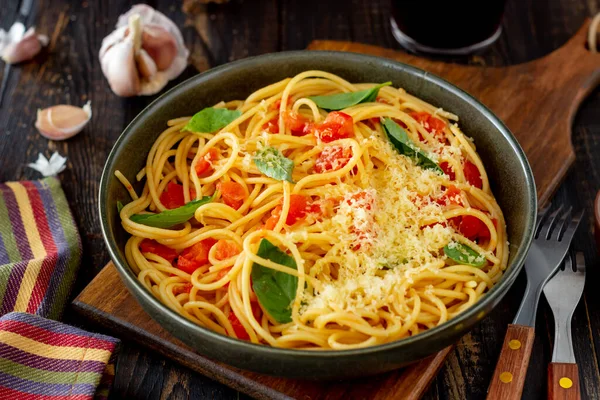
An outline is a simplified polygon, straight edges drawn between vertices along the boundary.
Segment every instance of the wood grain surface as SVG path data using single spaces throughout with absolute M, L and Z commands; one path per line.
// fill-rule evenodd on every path
M 278 378 L 240 370 L 202 357 L 166 331 L 147 314 L 130 294 L 122 282 L 113 264 L 109 263 L 73 302 L 74 309 L 87 318 L 128 339 L 133 340 L 206 376 L 258 399 L 285 399 L 289 398 L 311 400 L 374 399 L 388 400 L 395 399 L 417 400 L 421 398 L 440 369 L 451 349 L 446 349 L 405 369 L 362 379 L 354 379 L 350 381 L 320 382 Z
M 528 326 L 510 324 L 507 330 L 497 364 L 488 389 L 487 400 L 495 400 L 520 399 L 522 394 L 534 340 L 535 336 L 535 328 Z
M 129 9 L 137 0 L 105 0 L 99 1 L 37 0 L 35 10 L 27 23 L 51 38 L 50 45 L 33 62 L 15 66 L 10 74 L 5 106 L 0 109 L 0 181 L 39 178 L 39 174 L 25 166 L 41 152 L 48 156 L 55 150 L 68 157 L 67 169 L 59 176 L 80 231 L 84 254 L 73 295 L 78 294 L 105 265 L 109 258 L 99 228 L 97 196 L 99 180 L 105 160 L 114 142 L 123 129 L 155 96 L 126 99 L 116 97 L 110 90 L 101 72 L 97 55 L 103 38 L 112 30 L 119 15 Z M 202 7 L 192 16 L 181 11 L 181 2 L 169 0 L 149 0 L 149 4 L 169 16 L 182 29 L 183 37 L 191 52 L 191 65 L 169 88 L 200 71 L 240 58 L 277 51 L 303 49 L 313 40 L 351 41 L 400 50 L 390 31 L 388 0 L 348 0 L 343 7 L 335 0 L 230 0 L 227 4 Z M 495 66 L 516 65 L 541 58 L 566 43 L 578 30 L 585 19 L 600 11 L 600 0 L 507 0 L 502 36 L 487 52 L 472 57 L 443 59 L 464 65 Z M 502 303 L 452 350 L 438 375 L 422 399 L 427 400 L 484 399 L 502 344 L 503 334 L 517 311 L 525 286 L 523 277 L 517 281 Z M 111 399 L 227 399 L 247 397 L 123 337 Z M 555 196 L 556 201 L 586 209 L 586 216 L 574 241 L 577 250 L 583 250 L 589 265 L 600 265 L 600 260 L 592 235 L 593 200 L 600 186 L 600 92 L 596 89 L 582 105 L 573 122 L 572 144 L 577 158 Z M 600 299 L 589 284 L 573 318 L 574 351 L 579 363 L 582 399 L 600 399 L 600 372 L 597 365 L 600 349 Z M 65 142 L 53 142 L 40 137 L 33 126 L 37 109 L 60 103 L 80 105 L 92 100 L 93 118 L 82 134 Z M 551 358 L 553 319 L 547 305 L 542 301 L 538 312 L 537 331 L 523 397 L 534 400 L 546 399 L 547 366 Z M 8 29 L 18 13 L 19 0 L 3 0 L 0 7 L 0 26 Z M 66 322 L 91 330 L 110 331 L 89 323 L 71 310 L 66 310 Z M 600 268 L 589 268 L 587 278 L 591 282 L 600 281 Z M 530 117 L 536 122 L 535 110 Z M 532 99 L 532 108 L 538 99 Z
M 577 364 L 569 363 L 550 363 L 548 367 L 548 400 L 580 400 L 581 398 L 578 367 Z

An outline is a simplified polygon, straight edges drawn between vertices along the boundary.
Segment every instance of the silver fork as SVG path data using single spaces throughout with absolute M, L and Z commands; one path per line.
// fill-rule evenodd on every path
M 538 302 L 545 284 L 556 271 L 561 264 L 569 248 L 571 241 L 583 215 L 583 211 L 572 217 L 572 208 L 563 211 L 562 205 L 555 211 L 549 214 L 549 207 L 541 211 L 536 228 L 534 239 L 525 262 L 525 267 L 527 278 L 527 284 L 525 294 L 513 323 L 509 324 L 499 358 L 488 391 L 487 400 L 521 399 L 521 397 L 535 335 L 535 320 Z
M 559 270 L 554 277 L 549 280 L 544 289 L 544 294 L 553 312 L 555 327 L 554 348 L 551 362 L 548 367 L 548 399 L 580 399 L 580 391 L 577 366 L 572 344 L 571 329 L 571 318 L 583 292 L 585 281 L 585 262 L 583 253 L 577 252 L 574 270 L 573 265 L 573 256 L 569 253 L 565 259 L 564 267 Z

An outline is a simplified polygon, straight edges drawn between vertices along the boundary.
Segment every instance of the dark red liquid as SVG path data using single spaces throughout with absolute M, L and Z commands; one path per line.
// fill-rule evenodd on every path
M 493 36 L 500 26 L 504 10 L 505 0 L 392 0 L 392 10 L 393 16 L 400 31 L 421 45 L 441 49 L 454 49 L 468 47 L 486 40 Z

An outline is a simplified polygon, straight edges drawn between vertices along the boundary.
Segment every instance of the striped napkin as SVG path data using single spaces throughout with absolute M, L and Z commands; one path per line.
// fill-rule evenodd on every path
M 91 333 L 57 322 L 65 307 L 81 258 L 81 242 L 71 213 L 59 181 L 53 177 L 37 181 L 8 182 L 0 185 L 0 399 L 45 399 L 60 400 L 99 399 L 106 398 L 114 375 L 114 358 L 118 345 L 118 340 L 107 336 Z

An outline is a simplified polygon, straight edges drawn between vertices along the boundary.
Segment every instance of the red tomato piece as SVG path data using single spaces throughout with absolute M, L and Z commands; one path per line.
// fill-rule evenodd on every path
M 429 127 L 424 125 L 428 122 L 428 121 L 430 114 L 426 112 L 418 112 L 414 111 L 416 112 L 410 112 L 409 115 L 416 121 L 421 124 L 426 128 Z
M 227 182 L 220 182 L 217 184 L 217 188 L 221 193 L 224 203 L 236 210 L 240 208 L 247 197 L 247 194 L 243 187 L 240 183 L 232 181 Z
M 273 230 L 277 224 L 279 220 L 281 213 L 282 208 L 281 206 L 277 206 L 272 212 L 271 216 L 266 220 L 265 225 L 265 229 L 269 230 Z
M 321 123 L 315 125 L 314 133 L 317 138 L 326 143 L 334 141 L 339 139 L 352 137 L 354 134 L 354 124 L 351 116 L 342 112 L 334 111 L 329 113 L 325 120 Z
M 446 127 L 446 123 L 443 121 L 439 119 L 432 116 L 430 116 L 428 120 L 429 127 L 432 133 L 433 132 L 441 132 Z
M 258 302 L 252 302 L 251 305 L 251 307 L 253 315 L 258 322 L 260 322 L 262 314 L 262 310 L 259 305 Z
M 482 223 L 482 226 L 478 234 L 478 238 L 485 239 L 489 239 L 491 236 L 488 226 Z M 497 229 L 497 224 L 498 222 L 496 218 L 491 218 L 491 220 L 495 228 L 496 227 Z
M 307 209 L 307 200 L 306 196 L 295 194 L 290 195 L 290 206 L 288 214 L 286 220 L 286 225 L 292 225 L 298 221 L 305 218 Z
M 308 200 L 306 196 L 295 194 L 290 195 L 290 206 L 286 220 L 286 225 L 292 225 L 306 217 L 307 212 L 310 212 L 310 207 L 308 204 Z M 275 208 L 265 223 L 265 229 L 272 230 L 276 225 L 279 220 L 282 209 L 281 205 Z
M 489 231 L 486 225 L 478 218 L 473 216 L 467 215 L 462 217 L 459 227 L 459 231 L 467 238 L 471 240 L 475 240 L 483 235 L 489 237 Z
M 281 105 L 281 99 L 278 100 L 274 103 L 271 105 L 270 109 L 275 110 L 279 110 Z
M 168 209 L 174 209 L 185 205 L 183 186 L 172 182 L 168 182 L 167 186 L 160 196 L 160 202 Z
M 246 330 L 238 318 L 232 310 L 229 314 L 228 318 L 236 335 L 238 339 L 245 340 L 250 340 L 250 337 Z
M 444 173 L 449 176 L 450 180 L 455 180 L 455 173 L 453 169 L 448 162 L 443 162 L 439 165 L 440 167 Z
M 312 128 L 312 123 L 308 119 L 301 115 L 292 111 L 288 111 L 283 114 L 284 123 L 290 130 L 293 136 L 303 136 L 311 132 Z
M 212 162 L 218 159 L 219 152 L 215 147 L 209 149 L 207 153 L 200 159 L 198 161 L 195 168 L 196 172 L 199 177 L 205 177 L 209 175 L 212 170 Z
M 233 311 L 230 311 L 228 318 L 236 335 L 238 339 L 250 341 L 250 337 L 238 318 Z M 252 302 L 251 305 L 252 312 L 255 319 L 260 322 L 262 314 L 262 310 L 257 302 Z
M 216 260 L 225 260 L 240 254 L 241 250 L 238 245 L 234 241 L 221 239 L 216 243 L 215 256 Z
M 279 128 L 278 117 L 275 117 L 269 121 L 266 125 L 266 130 L 270 133 L 275 134 L 279 133 Z
M 183 250 L 183 251 L 179 256 L 176 267 L 190 274 L 200 267 L 208 263 L 208 254 L 211 248 L 217 241 L 213 239 L 205 239 Z
M 176 250 L 170 248 L 157 242 L 157 241 L 149 239 L 143 239 L 140 244 L 140 248 L 141 252 L 146 253 L 150 253 L 155 254 L 163 258 L 169 262 L 172 263 L 177 256 Z
M 461 192 L 462 191 L 453 185 L 450 185 L 446 190 L 442 196 L 438 199 L 436 201 L 438 204 L 443 205 L 457 204 L 458 205 L 463 204 L 460 196 Z
M 424 127 L 429 133 L 434 133 L 436 137 L 439 141 L 443 143 L 445 139 L 443 135 L 443 130 L 447 124 L 445 122 L 439 119 L 434 117 L 426 112 L 411 112 L 409 115 Z M 422 136 L 420 134 L 420 139 L 423 140 Z
M 181 286 L 178 286 L 173 289 L 173 294 L 176 296 L 183 293 L 190 293 L 193 286 L 191 283 L 187 283 Z
M 480 172 L 476 165 L 470 161 L 466 160 L 463 166 L 464 175 L 466 179 L 471 185 L 481 189 L 483 185 L 483 183 Z
M 344 167 L 349 162 L 352 157 L 352 150 L 350 147 L 338 146 L 328 146 L 320 154 L 315 163 L 314 169 L 316 173 L 321 173 L 338 170 Z

